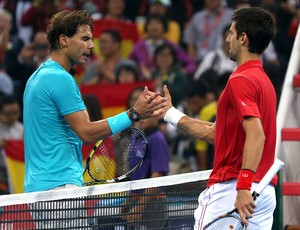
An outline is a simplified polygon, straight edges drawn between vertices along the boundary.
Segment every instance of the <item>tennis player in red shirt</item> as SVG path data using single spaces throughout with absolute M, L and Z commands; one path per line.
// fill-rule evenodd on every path
M 212 220 L 236 207 L 244 223 L 248 226 L 247 230 L 256 230 L 260 229 L 267 230 L 272 228 L 273 214 L 276 204 L 275 189 L 277 178 L 273 178 L 271 184 L 266 187 L 255 203 L 250 193 L 274 162 L 276 137 L 276 94 L 272 84 L 262 67 L 261 55 L 268 46 L 274 34 L 274 22 L 270 14 L 261 8 L 252 7 L 236 10 L 233 14 L 229 35 L 226 40 L 230 47 L 230 59 L 237 63 L 237 68 L 232 74 L 218 102 L 216 122 L 212 123 L 195 119 L 187 116 L 172 106 L 169 92 L 165 85 L 164 92 L 170 104 L 165 109 L 164 119 L 197 138 L 213 143 L 215 147 L 214 166 L 207 185 L 207 189 L 202 192 L 199 197 L 199 205 L 195 212 L 195 230 L 199 230 Z

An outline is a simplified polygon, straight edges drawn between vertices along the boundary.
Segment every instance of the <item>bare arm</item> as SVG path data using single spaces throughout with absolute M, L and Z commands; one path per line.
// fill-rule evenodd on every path
M 177 125 L 178 129 L 179 128 L 188 134 L 198 139 L 209 142 L 209 143 L 213 143 L 214 139 L 215 127 L 215 123 L 210 122 L 197 119 L 193 118 L 190 117 L 185 115 L 179 121 Z M 163 114 L 165 121 L 166 119 L 166 114 L 170 108 L 174 107 L 173 106 L 171 102 L 171 97 L 169 92 L 166 86 L 164 86 L 164 92 L 165 96 L 167 99 L 167 103 L 166 107 L 163 108 Z
M 65 119 L 72 129 L 83 142 L 88 143 L 92 143 L 107 136 L 111 134 L 111 132 L 110 128 L 106 119 L 105 119 L 98 121 L 91 122 L 89 118 L 89 116 L 86 110 L 82 111 L 76 112 L 65 116 Z
M 73 130 L 83 142 L 88 143 L 92 143 L 109 135 L 112 133 L 109 125 L 106 119 L 101 120 L 93 122 L 90 121 L 89 116 L 86 110 L 65 115 L 65 119 L 70 126 Z M 146 119 L 152 117 L 156 117 L 161 116 L 163 112 L 162 110 L 166 105 L 166 99 L 161 97 L 159 93 L 153 93 L 149 91 L 146 86 L 145 89 L 142 93 L 137 100 L 136 105 L 135 103 L 134 108 L 140 115 L 140 119 Z M 128 115 L 128 117 L 130 112 L 126 111 Z
M 243 159 L 242 168 L 245 168 L 250 169 L 255 172 L 261 160 L 262 155 L 264 146 L 265 137 L 260 118 L 252 117 L 251 118 L 245 119 L 242 124 L 244 129 L 246 133 L 246 138 L 243 153 Z
M 243 156 L 242 169 L 249 169 L 255 172 L 260 162 L 262 156 L 264 145 L 265 137 L 260 118 L 251 117 L 244 120 L 242 124 L 246 134 L 246 138 L 243 151 Z M 237 197 L 235 202 L 235 206 L 238 210 L 243 222 L 247 224 L 247 222 L 244 215 L 250 218 L 254 212 L 254 209 L 256 206 L 249 190 L 238 190 Z
M 196 138 L 210 143 L 213 144 L 214 140 L 215 127 L 215 123 L 205 121 L 193 118 L 186 116 L 185 116 L 179 121 L 178 126 L 179 128 L 190 135 Z

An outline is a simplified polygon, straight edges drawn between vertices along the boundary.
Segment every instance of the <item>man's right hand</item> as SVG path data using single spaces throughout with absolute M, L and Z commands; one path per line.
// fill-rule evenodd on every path
M 168 89 L 166 85 L 164 85 L 163 89 L 165 97 L 167 100 L 166 102 L 166 106 L 162 109 L 163 111 L 162 118 L 163 118 L 168 110 L 172 107 L 173 107 L 172 103 L 171 96 Z
M 152 117 L 157 117 L 162 116 L 164 112 L 164 108 L 166 107 L 167 103 L 167 99 L 163 97 L 161 97 L 159 92 L 150 92 L 146 86 L 144 90 L 138 98 L 134 106 L 135 111 L 139 114 L 141 119 L 146 119 Z

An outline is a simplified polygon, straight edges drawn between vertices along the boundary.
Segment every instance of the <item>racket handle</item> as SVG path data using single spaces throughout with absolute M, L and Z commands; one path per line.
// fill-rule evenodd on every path
M 271 181 L 273 178 L 277 173 L 284 165 L 284 164 L 281 160 L 277 159 L 275 159 L 274 163 L 259 183 L 256 188 L 252 195 L 254 199 L 258 196 L 260 195 L 260 194 L 264 189 Z
M 255 190 L 252 194 L 253 199 L 256 200 L 256 199 L 264 189 L 271 181 L 273 178 L 277 173 L 284 165 L 284 164 L 281 160 L 277 159 L 275 159 L 274 163 L 262 179 L 257 186 Z M 238 211 L 237 210 L 236 208 L 229 212 L 229 214 L 231 214 Z

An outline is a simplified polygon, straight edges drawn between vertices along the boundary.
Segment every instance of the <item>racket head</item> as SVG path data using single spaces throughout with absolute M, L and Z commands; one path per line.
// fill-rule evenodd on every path
M 109 136 L 102 140 L 100 140 L 96 143 L 91 151 L 87 161 L 86 169 L 93 180 L 97 183 L 105 183 L 116 182 L 128 178 L 132 173 L 138 169 L 143 162 L 146 156 L 149 147 L 147 139 L 143 132 L 139 129 L 135 127 L 130 127 L 116 134 Z M 94 182 L 88 182 L 84 185 L 89 185 Z
M 232 214 L 225 214 L 227 215 L 223 215 L 215 219 L 206 225 L 203 229 L 204 230 L 241 230 L 246 229 L 244 224 L 240 218 L 239 216 Z

